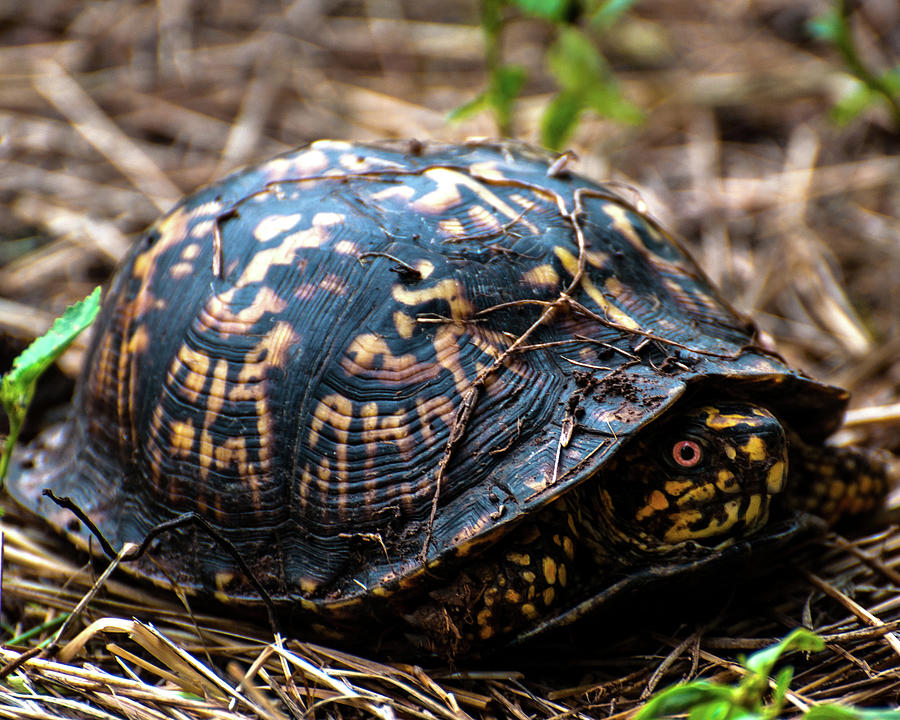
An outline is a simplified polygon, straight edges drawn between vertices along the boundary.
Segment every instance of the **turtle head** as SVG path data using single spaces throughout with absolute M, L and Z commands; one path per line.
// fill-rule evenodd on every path
M 774 414 L 759 406 L 731 401 L 694 406 L 665 420 L 658 428 L 649 428 L 619 453 L 600 485 L 599 504 L 594 532 L 599 544 L 626 553 L 647 554 L 664 553 L 688 541 L 715 546 L 757 531 L 767 522 L 772 498 L 785 489 L 788 469 L 786 432 Z

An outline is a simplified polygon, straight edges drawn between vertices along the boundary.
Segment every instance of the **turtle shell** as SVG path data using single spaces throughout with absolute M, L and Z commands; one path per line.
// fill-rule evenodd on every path
M 190 196 L 149 229 L 123 261 L 102 305 L 68 423 L 40 439 L 14 470 L 9 486 L 17 499 L 86 546 L 88 531 L 40 493 L 45 487 L 72 498 L 115 546 L 140 541 L 154 526 L 189 511 L 201 515 L 234 545 L 276 603 L 355 614 L 367 601 L 421 590 L 437 565 L 464 562 L 552 501 L 592 478 L 628 439 L 694 391 L 763 399 L 810 440 L 827 436 L 839 421 L 847 395 L 806 378 L 756 342 L 754 325 L 730 308 L 678 242 L 614 190 L 569 172 L 569 160 L 518 144 L 477 142 L 458 145 L 368 144 L 322 141 L 237 173 Z M 236 601 L 260 602 L 230 554 L 200 528 L 172 529 L 134 569 L 140 575 Z

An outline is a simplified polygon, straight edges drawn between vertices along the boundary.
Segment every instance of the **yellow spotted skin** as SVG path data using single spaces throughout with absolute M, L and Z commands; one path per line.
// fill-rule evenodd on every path
M 8 483 L 15 498 L 86 548 L 90 534 L 40 493 L 45 487 L 72 498 L 113 545 L 139 541 L 158 524 L 193 512 L 232 542 L 273 602 L 301 629 L 322 625 L 365 642 L 365 629 L 384 624 L 424 636 L 439 650 L 444 636 L 460 651 L 548 624 L 586 596 L 601 596 L 616 577 L 687 551 L 714 556 L 733 538 L 766 536 L 773 516 L 788 519 L 795 508 L 819 510 L 829 519 L 875 506 L 886 484 L 886 465 L 858 453 L 830 454 L 821 443 L 837 427 L 847 396 L 798 373 L 755 342 L 755 327 L 731 309 L 676 240 L 608 187 L 582 178 L 552 154 L 514 143 L 475 142 L 457 145 L 320 141 L 230 176 L 187 197 L 137 240 L 107 290 L 68 421 L 19 456 Z M 230 552 L 194 523 L 169 530 L 131 571 L 152 581 L 244 605 L 261 605 L 260 597 Z M 655 470 L 661 433 L 687 426 L 709 436 L 714 462 L 693 474 Z M 429 619 L 409 628 L 417 608 Z M 794 464 L 806 479 L 793 481 Z
M 601 554 L 635 558 L 663 554 L 685 543 L 716 545 L 756 533 L 767 523 L 773 502 L 780 502 L 787 485 L 788 443 L 783 424 L 767 409 L 743 402 L 721 402 L 715 405 L 701 405 L 662 419 L 656 426 L 625 448 L 609 464 L 605 471 L 617 477 L 617 481 L 605 483 L 602 492 L 587 499 L 582 515 Z

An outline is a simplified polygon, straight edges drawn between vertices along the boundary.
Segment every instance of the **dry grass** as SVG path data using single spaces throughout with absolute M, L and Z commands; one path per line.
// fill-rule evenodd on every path
M 405 0 L 258 2 L 32 0 L 0 8 L 0 367 L 67 305 L 106 277 L 135 234 L 182 194 L 235 167 L 326 135 L 355 138 L 412 136 L 453 140 L 493 131 L 488 117 L 449 126 L 444 114 L 480 88 L 484 78 L 475 2 Z M 588 118 L 573 141 L 583 173 L 634 184 L 656 216 L 687 239 L 701 263 L 737 307 L 755 317 L 785 355 L 818 377 L 849 387 L 856 396 L 843 439 L 900 450 L 900 139 L 878 108 L 843 129 L 828 122 L 827 109 L 845 81 L 836 58 L 803 37 L 802 21 L 825 8 L 817 0 L 725 0 L 703 10 L 685 0 L 644 0 L 608 48 L 628 95 L 649 111 L 646 125 L 631 129 Z M 599 630 L 592 647 L 510 656 L 475 668 L 431 669 L 380 663 L 289 639 L 277 643 L 261 628 L 219 614 L 188 614 L 175 594 L 138 587 L 114 575 L 69 628 L 55 657 L 26 659 L 0 686 L 0 718 L 153 718 L 320 717 L 593 717 L 626 714 L 649 689 L 694 674 L 733 679 L 737 652 L 754 649 L 802 622 L 830 637 L 827 652 L 799 662 L 793 705 L 835 699 L 864 704 L 896 704 L 900 687 L 898 652 L 900 533 L 891 528 L 850 544 L 833 537 L 816 558 L 761 585 L 752 601 L 721 603 L 680 627 L 642 616 L 625 639 Z M 12 663 L 59 627 L 55 622 L 83 597 L 93 578 L 66 546 L 10 509 L 4 519 L 2 663 Z M 519 135 L 531 141 L 550 86 L 541 71 L 542 28 L 522 22 L 511 29 L 508 55 L 536 71 L 517 117 Z M 892 0 L 869 0 L 857 31 L 867 59 L 882 68 L 898 63 L 900 11 Z M 63 401 L 79 362 L 77 345 L 46 385 L 38 411 Z

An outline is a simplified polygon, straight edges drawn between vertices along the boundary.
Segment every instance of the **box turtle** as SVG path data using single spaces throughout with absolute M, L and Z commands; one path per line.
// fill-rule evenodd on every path
M 754 325 L 731 309 L 679 243 L 619 193 L 570 172 L 570 159 L 511 142 L 454 144 L 319 142 L 232 175 L 189 196 L 145 233 L 125 259 L 105 297 L 67 424 L 47 432 L 20 456 L 9 485 L 16 499 L 86 548 L 91 537 L 83 524 L 41 494 L 45 487 L 70 498 L 114 545 L 140 541 L 158 524 L 192 513 L 206 519 L 235 552 L 197 522 L 174 525 L 130 569 L 141 577 L 241 605 L 261 604 L 260 594 L 236 560 L 235 553 L 294 626 L 366 641 L 389 625 L 422 645 L 450 655 L 525 637 L 581 616 L 628 585 L 679 573 L 789 539 L 816 514 L 825 523 L 876 507 L 887 490 L 891 464 L 880 456 L 823 443 L 840 422 L 848 394 L 797 372 L 758 341 Z

